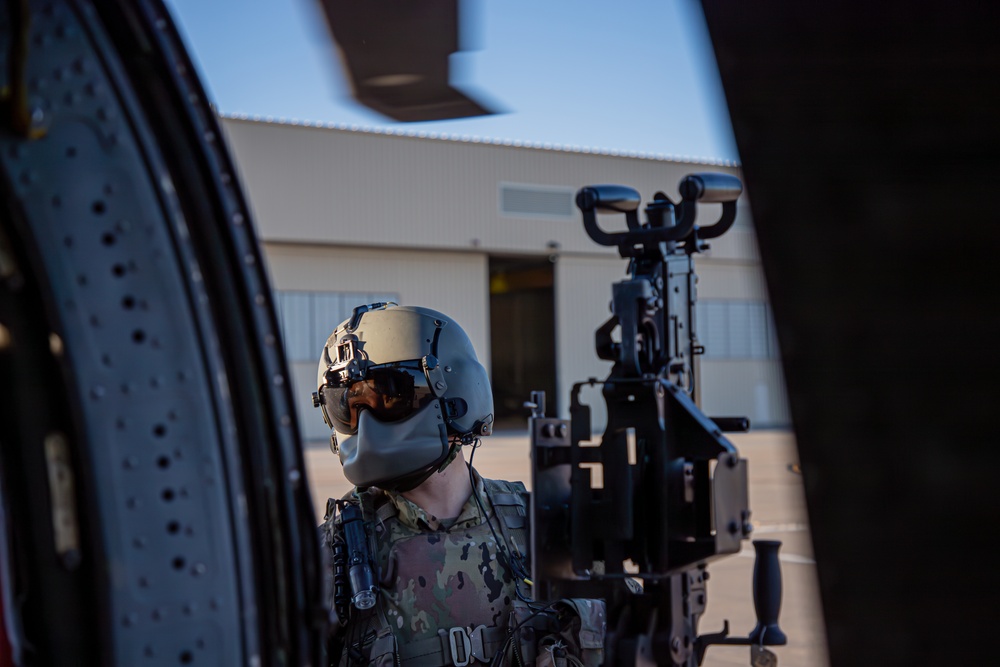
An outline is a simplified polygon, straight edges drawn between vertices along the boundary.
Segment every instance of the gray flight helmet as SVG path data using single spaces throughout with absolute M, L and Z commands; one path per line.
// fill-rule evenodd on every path
M 470 339 L 458 323 L 442 313 L 424 307 L 400 306 L 391 303 L 359 306 L 348 320 L 343 321 L 328 339 L 320 358 L 314 404 L 323 408 L 324 419 L 333 431 L 331 446 L 342 462 L 346 478 L 358 487 L 377 486 L 381 488 L 403 491 L 414 488 L 452 460 L 453 440 L 466 441 L 492 433 L 493 402 L 487 371 L 479 362 Z M 428 404 L 402 419 L 383 422 L 362 406 L 357 417 L 356 433 L 347 433 L 328 412 L 326 403 L 333 385 L 343 386 L 367 377 L 372 370 L 404 363 L 420 369 L 433 396 Z

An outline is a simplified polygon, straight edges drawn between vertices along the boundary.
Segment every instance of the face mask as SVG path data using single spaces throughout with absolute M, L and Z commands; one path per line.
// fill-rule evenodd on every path
M 391 422 L 382 422 L 366 409 L 362 408 L 358 414 L 356 435 L 338 434 L 339 454 L 347 480 L 359 487 L 376 486 L 387 490 L 406 491 L 416 487 L 437 470 L 449 455 L 450 451 L 447 430 L 438 399 L 406 418 Z

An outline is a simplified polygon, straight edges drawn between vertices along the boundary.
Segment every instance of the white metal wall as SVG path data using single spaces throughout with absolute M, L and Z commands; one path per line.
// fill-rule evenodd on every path
M 490 256 L 550 257 L 555 264 L 557 396 L 549 397 L 563 417 L 568 413 L 568 392 L 574 382 L 607 375 L 611 365 L 595 358 L 593 332 L 608 317 L 612 283 L 625 276 L 626 264 L 614 249 L 597 246 L 586 236 L 579 216 L 512 214 L 501 211 L 501 190 L 508 185 L 572 192 L 589 183 L 622 183 L 636 188 L 647 202 L 658 189 L 676 198 L 676 186 L 685 174 L 701 171 L 739 172 L 733 167 L 517 147 L 226 119 L 222 122 L 257 219 L 276 290 L 399 293 L 401 302 L 437 308 L 455 317 L 468 331 L 485 366 L 490 366 L 488 265 Z M 701 403 L 708 414 L 749 415 L 756 425 L 783 425 L 789 422 L 777 359 L 703 359 Z M 711 252 L 696 258 L 699 298 L 762 303 L 767 298 L 746 197 L 733 230 L 712 242 Z M 327 435 L 309 400 L 315 381 L 315 364 L 297 363 L 293 369 L 304 425 L 311 440 Z M 583 394 L 592 407 L 594 429 L 604 428 L 604 405 L 598 391 Z M 717 215 L 719 206 L 703 206 L 698 221 L 709 225 Z M 624 227 L 620 218 L 601 216 L 601 225 Z
M 584 381 L 591 377 L 605 379 L 611 371 L 611 363 L 600 359 L 596 356 L 594 332 L 611 316 L 612 285 L 626 276 L 627 262 L 619 257 L 561 256 L 556 265 L 555 280 L 557 369 L 557 396 L 555 402 L 560 417 L 569 417 L 569 393 L 574 383 Z M 606 411 L 603 398 L 598 390 L 587 388 L 581 395 L 583 402 L 591 406 L 592 430 L 601 431 L 606 423 Z
M 734 360 L 718 361 L 702 360 L 700 370 L 701 383 L 704 388 L 700 408 L 710 416 L 740 416 L 749 417 L 752 428 L 761 428 L 790 425 L 790 417 L 779 360 Z
M 737 168 L 466 142 L 448 141 L 226 119 L 222 123 L 256 213 L 261 237 L 270 241 L 335 243 L 339 245 L 468 250 L 520 254 L 551 254 L 553 250 L 614 255 L 614 250 L 598 247 L 585 235 L 577 212 L 564 219 L 500 213 L 500 186 L 504 183 L 557 186 L 572 192 L 587 184 L 614 182 L 634 186 L 647 201 L 659 189 L 676 198 L 678 183 L 687 173 L 712 170 L 738 174 Z

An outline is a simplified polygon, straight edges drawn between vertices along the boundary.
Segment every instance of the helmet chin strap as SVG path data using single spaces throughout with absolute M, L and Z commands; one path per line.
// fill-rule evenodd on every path
M 398 492 L 407 492 L 421 485 L 432 475 L 443 470 L 454 457 L 450 448 L 441 460 L 445 462 L 440 464 L 436 461 L 421 469 L 387 482 L 376 484 L 379 488 L 387 491 Z
M 410 491 L 424 483 L 436 471 L 432 466 L 430 469 L 417 472 L 399 479 L 389 486 L 383 487 L 387 491 L 403 493 Z
M 478 438 L 471 434 L 452 435 L 449 440 L 449 450 L 441 463 L 435 468 L 433 463 L 428 470 L 422 470 L 398 480 L 396 484 L 386 490 L 398 492 L 407 492 L 419 486 L 433 474 L 443 472 L 457 458 L 462 446 L 473 444 Z
M 462 445 L 461 441 L 451 437 L 448 454 L 436 471 L 437 472 L 443 472 L 455 459 L 457 457 Z

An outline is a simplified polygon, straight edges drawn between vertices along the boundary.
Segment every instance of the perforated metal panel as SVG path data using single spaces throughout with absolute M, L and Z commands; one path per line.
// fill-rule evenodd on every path
M 66 443 L 77 461 L 80 511 L 89 514 L 95 532 L 85 537 L 82 558 L 106 558 L 99 564 L 97 626 L 103 628 L 106 659 L 120 665 L 191 664 L 278 664 L 308 656 L 307 631 L 285 630 L 311 605 L 310 585 L 295 575 L 315 575 L 311 520 L 276 323 L 249 218 L 210 111 L 169 19 L 159 2 L 95 6 L 85 2 L 31 2 L 27 56 L 14 66 L 24 77 L 34 135 L 25 137 L 7 126 L 0 134 L 0 162 L 11 196 L 6 205 L 18 209 L 26 223 L 9 229 L 28 250 L 21 264 L 41 277 L 48 320 L 61 345 L 59 359 L 70 389 L 75 430 Z M 19 27 L 8 24 L 0 53 L 10 53 Z M 17 508 L 5 507 L 6 520 L 17 522 Z M 129 59 L 130 48 L 145 58 Z

